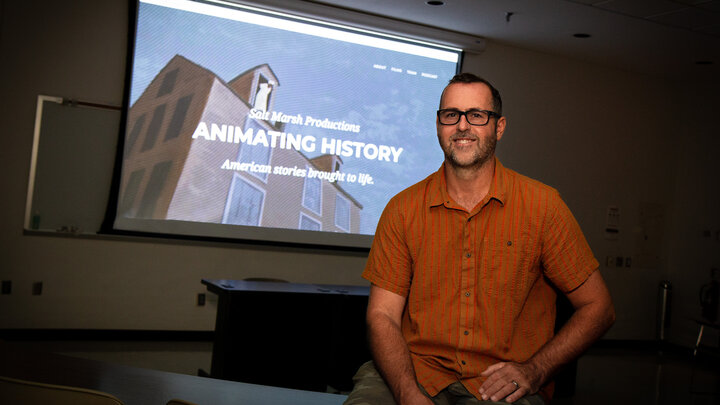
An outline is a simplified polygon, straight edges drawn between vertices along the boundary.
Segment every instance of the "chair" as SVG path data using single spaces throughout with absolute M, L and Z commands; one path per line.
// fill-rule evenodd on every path
M 197 405 L 195 403 L 179 399 L 172 399 L 168 401 L 166 405 Z
M 35 382 L 0 376 L 0 404 L 25 405 L 40 405 L 44 404 L 61 405 L 123 405 L 122 401 L 110 394 L 94 390 L 75 387 L 57 385 Z
M 698 351 L 701 347 L 701 343 L 705 327 L 711 328 L 713 329 L 720 330 L 720 323 L 710 321 L 702 319 L 694 319 L 699 326 L 699 331 L 697 339 L 694 348 L 693 353 L 693 357 L 697 357 Z M 719 339 L 718 344 L 720 348 L 720 341 Z

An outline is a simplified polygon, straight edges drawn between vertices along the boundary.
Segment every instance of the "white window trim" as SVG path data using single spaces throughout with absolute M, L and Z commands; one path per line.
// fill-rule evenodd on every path
M 305 185 L 308 180 L 305 176 L 303 186 L 303 192 L 301 204 L 305 208 L 321 217 L 322 217 L 323 197 L 323 187 L 322 180 L 318 178 L 312 179 L 310 180 L 316 180 L 320 182 L 319 193 L 319 204 L 318 211 L 311 207 L 305 206 L 306 189 Z M 306 166 L 306 173 L 309 173 L 310 166 Z
M 251 175 L 257 179 L 265 184 L 267 184 L 271 173 L 256 173 L 247 171 L 247 174 Z M 274 148 L 269 147 L 269 152 L 267 165 L 272 167 L 272 163 L 273 155 Z M 246 144 L 241 143 L 238 149 L 237 156 L 236 160 L 239 161 L 242 153 L 243 148 Z M 244 129 L 247 129 L 250 120 L 252 119 L 248 117 L 246 120 L 246 123 Z M 261 177 L 263 175 L 267 176 L 265 178 Z M 250 145 L 251 148 L 255 146 Z M 260 128 L 264 130 L 266 129 Z
M 319 227 L 318 231 L 322 231 L 322 222 L 302 212 L 300 212 L 298 227 L 299 230 L 306 230 L 302 228 L 302 222 L 303 218 L 306 218 L 311 221 L 316 223 L 320 226 Z
M 262 193 L 262 203 L 260 209 L 257 226 L 262 226 L 262 220 L 264 212 L 264 205 L 266 197 L 266 190 L 259 187 L 246 179 L 238 173 L 234 173 L 225 207 L 223 215 L 222 224 L 228 224 L 228 214 L 231 206 L 236 185 L 236 180 L 242 181 L 251 187 L 255 188 Z M 252 226 L 254 225 L 245 225 L 248 226 Z
M 351 228 L 351 213 L 352 207 L 349 199 L 348 199 L 338 192 L 336 195 L 336 205 L 334 215 L 334 222 L 336 227 L 344 231 L 349 233 Z M 343 200 L 347 202 L 348 210 L 348 216 L 347 221 L 348 225 L 347 229 L 343 226 L 337 223 L 337 200 L 338 198 Z

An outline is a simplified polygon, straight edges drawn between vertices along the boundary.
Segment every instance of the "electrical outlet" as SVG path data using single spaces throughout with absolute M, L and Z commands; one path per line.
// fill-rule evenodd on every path
M 620 230 L 619 226 L 620 212 L 619 208 L 615 206 L 609 206 L 607 210 L 606 222 L 605 229 L 605 238 L 608 240 L 618 240 Z
M 43 282 L 34 282 L 32 285 L 32 295 L 40 295 L 42 294 L 43 286 Z
M 197 296 L 197 306 L 204 306 L 206 301 L 206 295 L 203 293 L 198 293 Z

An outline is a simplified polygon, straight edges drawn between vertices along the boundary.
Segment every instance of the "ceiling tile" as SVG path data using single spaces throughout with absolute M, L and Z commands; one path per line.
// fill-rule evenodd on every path
M 720 1 L 715 0 L 717 1 L 710 1 L 703 3 L 697 5 L 696 7 L 706 10 L 712 11 L 720 13 Z
M 699 29 L 720 23 L 720 16 L 716 13 L 691 7 L 676 12 L 672 12 L 655 16 L 649 18 L 649 20 L 672 26 L 689 29 Z
M 673 0 L 674 2 L 689 5 L 698 5 L 700 4 L 712 2 L 713 1 L 707 0 Z
M 681 4 L 668 0 L 612 0 L 596 4 L 595 6 L 607 10 L 642 18 L 646 18 L 665 13 L 682 10 L 689 6 Z

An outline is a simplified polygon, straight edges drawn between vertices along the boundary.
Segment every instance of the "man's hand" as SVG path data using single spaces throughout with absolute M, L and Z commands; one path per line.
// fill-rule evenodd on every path
M 524 364 L 509 362 L 503 362 L 490 365 L 481 375 L 488 378 L 483 384 L 479 391 L 484 400 L 500 401 L 504 399 L 506 402 L 511 403 L 527 395 L 534 394 L 539 390 L 544 378 L 542 374 L 535 366 L 526 363 Z

